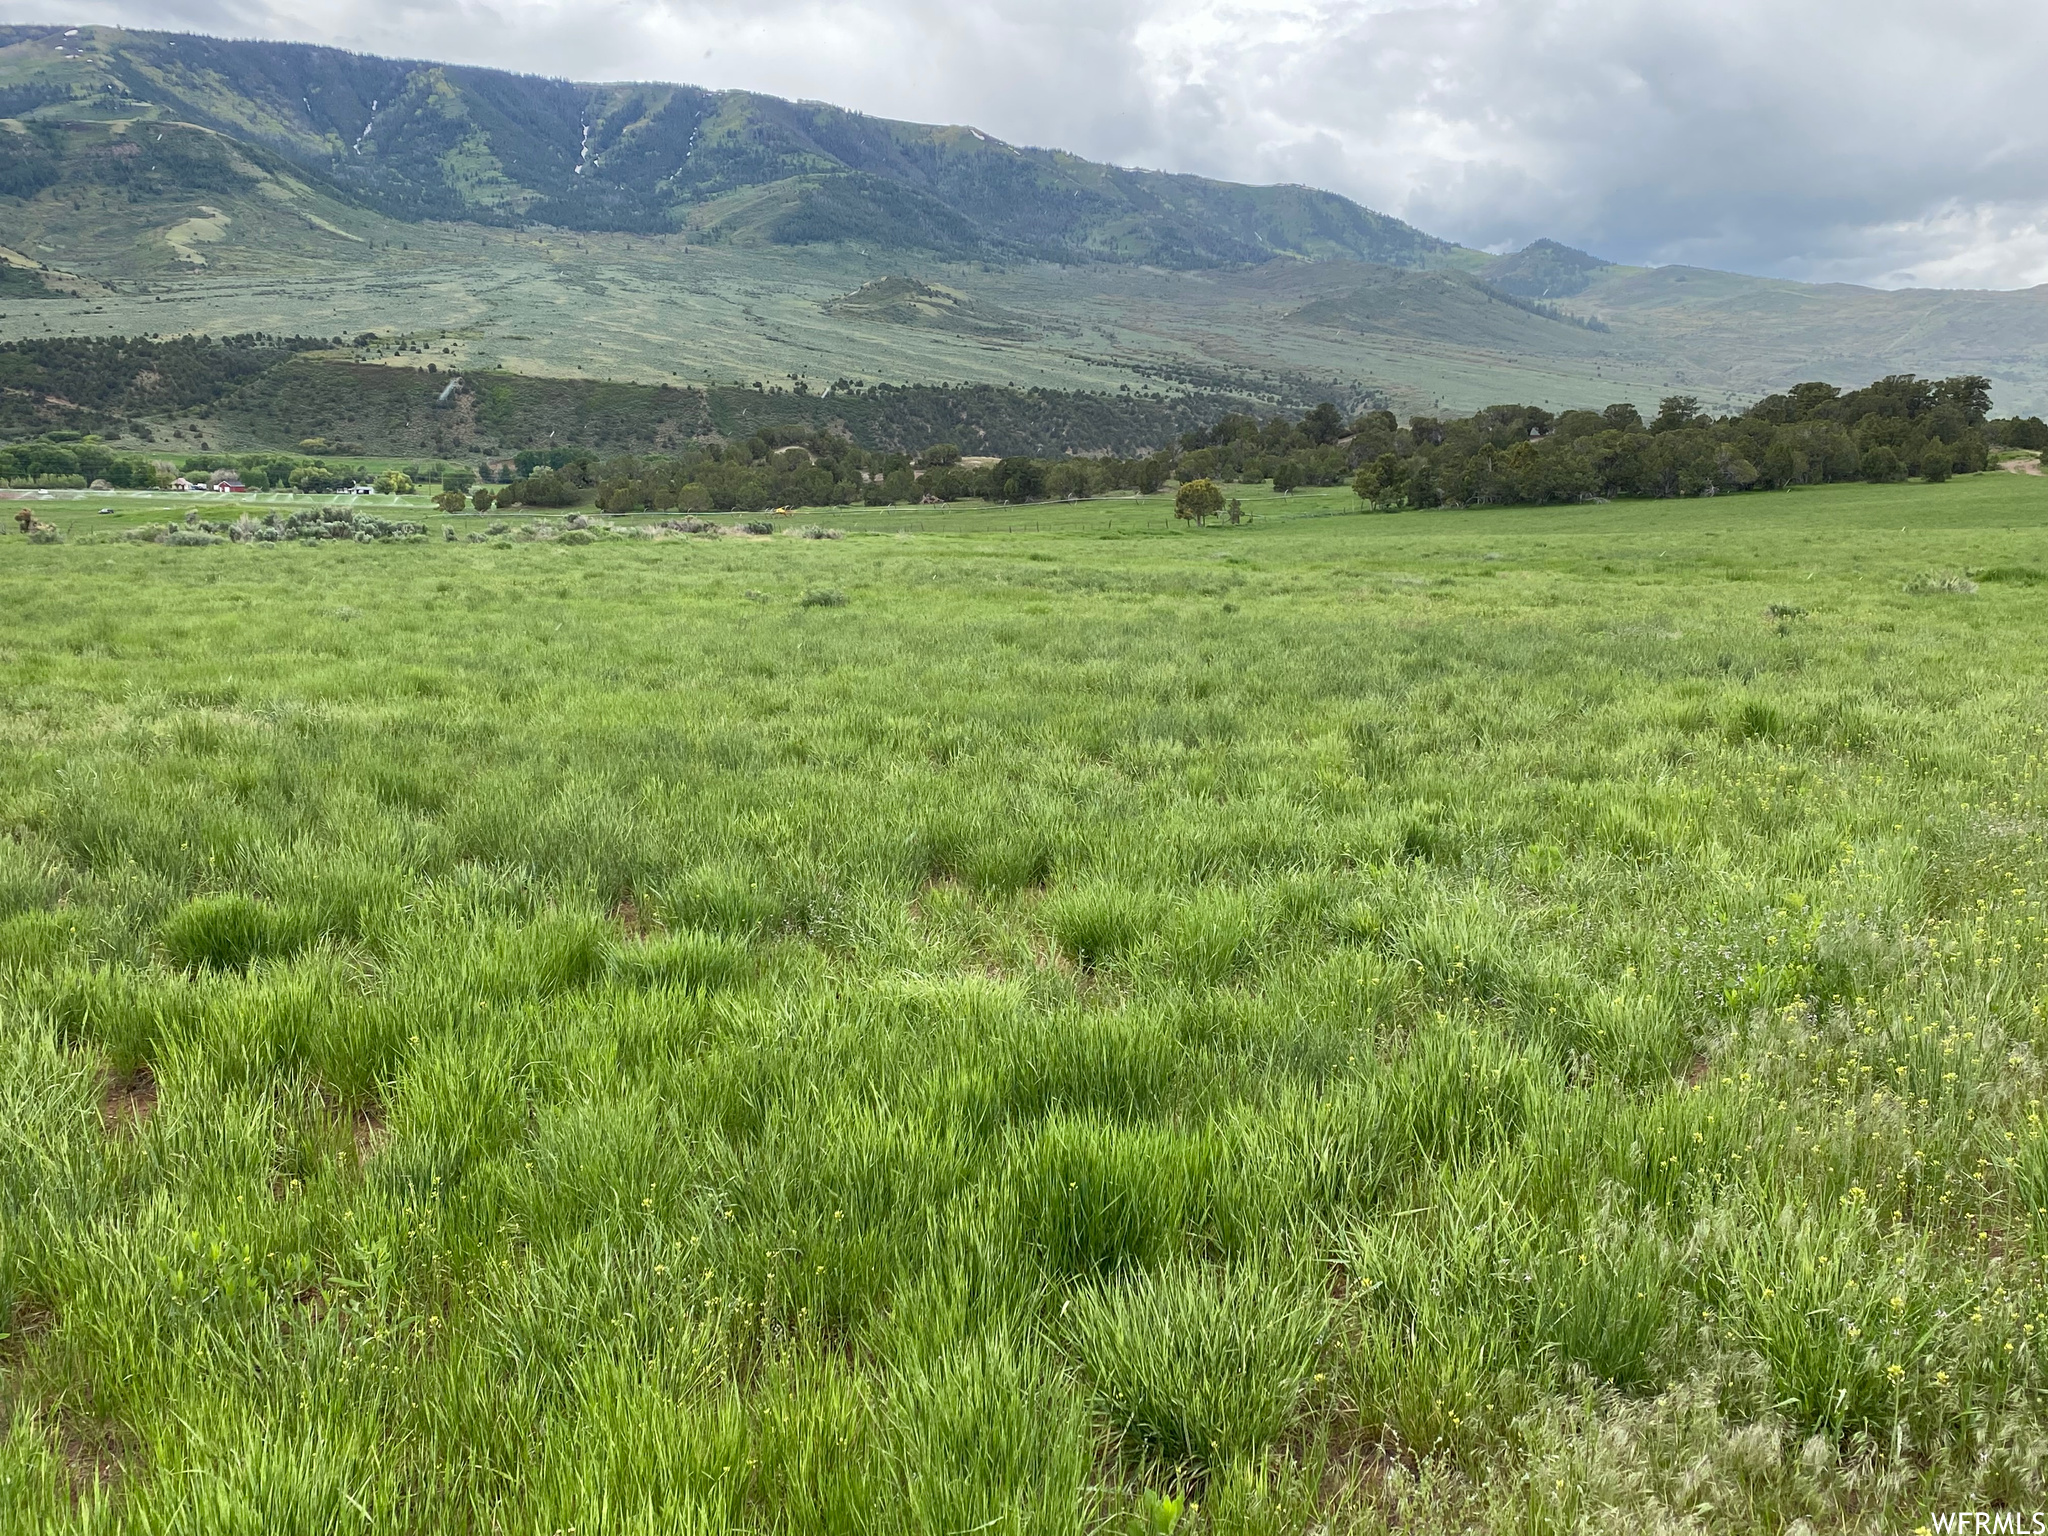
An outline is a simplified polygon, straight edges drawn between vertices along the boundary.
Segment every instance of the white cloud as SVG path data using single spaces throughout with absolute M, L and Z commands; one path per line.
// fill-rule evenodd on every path
M 339 0 L 317 11 L 278 0 L 88 0 L 76 14 L 134 25 L 306 40 L 585 78 L 662 78 L 823 99 L 890 117 L 973 123 L 999 136 L 1105 159 L 1240 179 L 1321 184 L 1473 246 L 1500 247 L 1546 234 L 1624 261 L 1684 261 L 1790 276 L 1867 282 L 2020 286 L 2048 280 L 2048 122 L 2033 105 L 2048 44 L 2048 8 L 2015 0 L 1718 0 L 841 0 L 651 0 L 596 5 L 555 0 Z M 0 14 L 41 15 L 43 5 L 0 0 Z

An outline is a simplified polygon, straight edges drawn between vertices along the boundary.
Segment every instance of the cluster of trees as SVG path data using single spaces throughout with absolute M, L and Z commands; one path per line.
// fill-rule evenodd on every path
M 498 506 L 560 507 L 590 498 L 605 512 L 750 511 L 776 506 L 885 505 L 978 498 L 1002 502 L 1077 499 L 1124 489 L 1150 495 L 1168 484 L 1270 483 L 1279 490 L 1348 483 L 1374 506 L 1530 505 L 1619 496 L 1688 497 L 1852 479 L 1882 481 L 1977 472 L 1988 462 L 1989 381 L 1972 375 L 1933 381 L 1900 374 L 1851 392 L 1823 383 L 1802 384 L 1737 414 L 1713 416 L 1690 396 L 1669 396 L 1647 423 L 1633 404 L 1558 413 L 1527 405 L 1498 405 L 1463 418 L 1411 417 L 1405 426 L 1383 409 L 1350 418 L 1326 402 L 1297 417 L 1230 414 L 1184 435 L 1176 447 L 1135 458 L 1007 458 L 967 463 L 954 445 L 938 444 L 917 455 L 871 451 L 834 432 L 768 427 L 741 441 L 697 444 L 674 456 L 598 456 L 575 447 L 520 455 L 514 481 L 491 495 Z M 1203 495 L 1201 520 L 1222 511 Z
M 274 452 L 189 454 L 177 460 L 116 452 L 91 434 L 58 429 L 21 445 L 0 449 L 0 484 L 78 489 L 100 484 L 123 489 L 165 488 L 181 475 L 197 482 L 225 469 L 252 490 L 290 490 L 314 494 L 332 493 L 358 483 L 371 482 L 379 492 L 405 494 L 438 478 L 442 491 L 466 492 L 478 476 L 469 470 L 443 468 L 390 470 L 374 476 L 363 466 L 331 462 L 325 457 Z
M 1138 458 L 1099 457 L 1044 460 L 1015 456 L 974 468 L 943 462 L 954 450 L 944 444 L 915 461 L 916 484 L 923 495 L 944 503 L 974 497 L 1000 502 L 1015 503 L 1043 500 L 1084 499 L 1103 492 L 1136 491 L 1147 496 L 1161 490 L 1174 476 L 1174 455 L 1169 451 Z M 872 505 L 894 499 L 873 492 L 888 492 L 887 480 L 864 498 Z
M 367 482 L 379 494 L 409 494 L 437 484 L 442 491 L 466 492 L 479 475 L 467 469 L 436 464 L 423 468 L 420 464 L 374 473 L 365 466 L 333 462 L 324 454 L 313 455 L 263 452 L 247 454 L 205 453 L 186 455 L 177 464 L 178 473 L 195 479 L 222 469 L 233 471 L 243 484 L 255 490 L 273 489 L 325 494 Z M 165 461 L 156 461 L 168 480 Z
M 184 456 L 177 465 L 179 474 L 196 480 L 220 470 L 231 471 L 252 490 L 289 490 L 312 494 L 332 493 L 366 480 L 370 473 L 362 467 L 330 463 L 326 458 L 264 452 L 248 454 L 206 453 Z M 159 483 L 168 483 L 170 476 L 166 472 Z M 384 489 L 398 489 L 390 484 Z
M 197 480 L 220 470 L 232 471 L 245 485 L 255 489 L 291 489 L 318 493 L 338 490 L 359 480 L 363 471 L 300 456 L 278 453 L 189 455 L 178 461 L 114 451 L 94 435 L 59 429 L 9 448 L 0 448 L 0 482 L 21 486 L 84 488 L 101 484 L 120 489 L 165 488 L 181 475 Z
M 1373 410 L 1350 422 L 1333 404 L 1323 401 L 1297 419 L 1278 414 L 1262 422 L 1242 412 L 1223 415 L 1209 428 L 1185 434 L 1169 465 L 1173 477 L 1184 482 L 1196 479 L 1242 483 L 1271 483 L 1282 492 L 1301 487 L 1336 485 L 1352 477 L 1361 459 L 1355 446 L 1362 431 L 1395 424 L 1391 412 Z
M 600 461 L 582 449 L 557 449 L 545 457 L 520 455 L 518 477 L 493 494 L 479 488 L 497 506 L 561 507 L 589 498 L 607 513 L 754 511 L 780 506 L 878 506 L 973 499 L 1018 502 L 1086 497 L 1107 490 L 1158 491 L 1172 476 L 1173 454 L 1155 454 L 1142 459 L 1009 457 L 991 462 L 965 463 L 957 445 L 937 444 L 916 455 L 865 450 L 841 434 L 794 427 L 765 427 L 749 438 L 724 444 L 699 443 L 672 457 L 623 455 Z
M 83 488 L 98 482 L 122 488 L 150 488 L 164 478 L 152 460 L 116 453 L 92 437 L 69 431 L 61 431 L 11 448 L 0 449 L 0 480 L 10 485 Z
M 1555 503 L 1596 497 L 1709 495 L 1844 480 L 1897 481 L 1916 475 L 1935 480 L 1983 470 L 1988 460 L 1989 382 L 1973 375 L 1933 381 L 1900 374 L 1848 393 L 1833 384 L 1811 383 L 1768 397 L 1741 414 L 1712 417 L 1693 396 L 1668 396 L 1647 424 L 1632 404 L 1554 414 L 1529 406 L 1497 406 L 1456 422 L 1417 417 L 1400 429 L 1384 411 L 1360 420 L 1348 444 L 1360 466 L 1352 481 L 1359 496 L 1379 507 Z
M 615 457 L 600 464 L 573 459 L 551 471 L 536 471 L 526 485 L 544 484 L 549 473 L 558 484 L 545 484 L 551 494 L 582 485 L 593 487 L 597 506 L 606 511 L 753 511 L 779 506 L 842 506 L 860 502 L 871 476 L 888 472 L 881 456 L 871 455 L 840 434 L 789 427 L 763 429 L 748 438 L 724 444 L 698 443 L 674 458 Z M 918 500 L 906 467 L 899 472 L 893 500 Z M 533 500 L 530 490 L 522 499 L 527 505 L 560 506 L 563 499 Z
M 2024 418 L 2012 417 L 1987 422 L 1986 431 L 1993 443 L 2003 447 L 2036 450 L 2048 450 L 2048 423 L 2038 415 Z

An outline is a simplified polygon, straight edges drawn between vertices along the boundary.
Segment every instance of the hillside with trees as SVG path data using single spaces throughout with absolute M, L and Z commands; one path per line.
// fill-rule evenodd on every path
M 540 442 L 577 443 L 599 452 L 658 452 L 700 441 L 745 439 L 760 431 L 833 432 L 876 452 L 911 452 L 948 440 L 969 455 L 1145 454 L 1247 402 L 1222 393 L 1104 393 L 975 385 L 873 385 L 840 380 L 826 387 L 677 387 L 484 370 L 467 373 L 353 361 L 343 339 L 249 335 L 216 338 L 66 337 L 0 343 L 0 440 L 86 434 L 180 447 L 173 433 L 287 450 L 307 441 L 360 445 L 377 454 L 448 457 L 507 456 Z
M 113 29 L 0 28 L 0 85 L 25 121 L 13 133 L 0 192 L 21 197 L 70 181 L 115 180 L 198 191 L 233 178 L 238 155 L 314 182 L 338 196 L 393 218 L 652 233 L 690 228 L 704 238 L 757 238 L 785 247 L 846 242 L 959 256 L 1138 262 L 1181 269 L 1290 258 L 1348 258 L 1415 266 L 1469 263 L 1470 253 L 1337 195 L 1298 186 L 1253 187 L 1097 164 L 1059 151 L 1009 146 L 973 129 L 893 122 L 819 103 L 661 83 L 589 84 L 290 44 Z M 191 125 L 166 141 L 109 132 L 120 119 Z
M 307 350 L 331 345 L 326 339 L 248 334 L 220 338 L 68 337 L 0 343 L 0 437 L 33 436 L 52 429 L 102 433 L 132 430 L 147 439 L 149 419 L 206 406 Z
M 803 432 L 833 431 L 875 450 L 911 452 L 940 440 L 957 442 L 968 455 L 1134 453 L 1165 444 L 1241 402 L 1220 395 L 1113 394 L 975 385 L 857 385 L 845 379 L 824 387 L 686 387 L 544 377 L 494 370 L 461 375 L 303 355 L 223 397 L 210 413 L 232 437 L 289 444 L 312 437 L 373 443 L 383 452 L 457 457 L 506 453 L 551 439 L 604 451 L 664 452 L 697 440 L 746 438 L 765 428 Z

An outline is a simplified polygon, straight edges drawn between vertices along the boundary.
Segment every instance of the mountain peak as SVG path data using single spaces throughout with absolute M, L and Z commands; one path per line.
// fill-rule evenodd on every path
M 1582 292 L 1590 285 L 1597 272 L 1615 264 L 1548 238 L 1540 238 L 1516 253 L 1498 258 L 1483 268 L 1480 275 L 1494 286 L 1519 297 L 1542 299 L 1567 297 Z

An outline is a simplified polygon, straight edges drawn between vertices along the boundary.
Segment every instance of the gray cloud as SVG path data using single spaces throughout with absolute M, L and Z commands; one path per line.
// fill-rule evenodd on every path
M 2029 109 L 2048 47 L 2048 8 L 2012 0 L 1955 0 L 1940 9 L 1901 0 L 887 0 L 652 0 L 610 5 L 547 0 L 337 0 L 317 10 L 279 0 L 88 0 L 76 19 L 300 40 L 593 79 L 658 78 L 824 99 L 885 116 L 972 123 L 1002 137 L 1117 161 L 1254 181 L 1295 181 L 1329 187 L 1451 238 L 1496 249 L 1546 234 L 1627 262 L 1681 261 L 1794 277 L 1898 285 L 2024 286 L 2048 280 L 2048 117 Z M 0 0 L 0 14 L 47 18 L 47 7 Z

